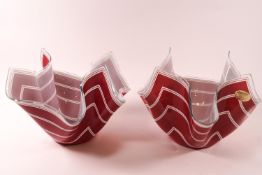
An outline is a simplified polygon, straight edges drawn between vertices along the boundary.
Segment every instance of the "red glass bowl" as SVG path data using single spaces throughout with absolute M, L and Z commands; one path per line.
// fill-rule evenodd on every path
M 43 69 L 38 73 L 30 71 L 18 69 L 10 69 L 9 72 L 7 81 L 6 90 L 7 96 L 15 102 L 25 110 L 45 131 L 49 135 L 58 143 L 68 145 L 75 144 L 79 144 L 87 141 L 94 137 L 103 127 L 107 122 L 115 111 L 124 103 L 123 95 L 127 93 L 129 89 L 119 72 L 118 68 L 113 60 L 111 55 L 108 55 L 96 64 L 88 74 L 82 77 L 79 77 L 65 72 L 53 71 L 51 63 L 51 57 L 47 52 L 43 50 L 41 56 Z
M 260 101 L 260 99 L 255 91 L 251 75 L 241 75 L 229 58 L 227 62 L 220 82 L 209 81 L 196 78 L 188 78 L 182 77 L 174 73 L 172 65 L 172 59 L 169 53 L 167 58 L 162 64 L 162 65 L 156 68 L 150 81 L 146 87 L 141 91 L 139 93 L 148 110 L 150 111 L 155 121 L 163 131 L 169 135 L 174 141 L 183 146 L 198 149 L 209 147 L 218 142 L 238 128 L 246 119 Z

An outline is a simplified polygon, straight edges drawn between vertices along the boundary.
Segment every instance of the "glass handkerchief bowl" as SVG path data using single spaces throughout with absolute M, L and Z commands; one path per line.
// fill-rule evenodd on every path
M 127 93 L 129 89 L 119 72 L 118 68 L 113 60 L 111 53 L 106 56 L 95 65 L 93 67 L 89 73 L 82 77 L 64 72 L 56 71 L 52 69 L 51 58 L 49 54 L 44 50 L 42 50 L 41 58 L 43 68 L 40 72 L 36 72 L 18 69 L 10 69 L 7 80 L 6 91 L 8 97 L 13 100 L 27 112 L 56 142 L 67 145 L 83 143 L 94 137 L 103 127 L 107 122 L 111 116 L 124 102 L 123 96 Z
M 199 149 L 209 147 L 215 144 L 238 128 L 245 120 L 254 109 L 260 100 L 255 90 L 251 75 L 241 75 L 229 57 L 225 67 L 220 82 L 210 81 L 194 78 L 185 78 L 174 73 L 170 52 L 162 65 L 156 68 L 149 82 L 144 89 L 139 92 L 140 95 L 147 108 L 151 113 L 155 121 L 164 132 L 168 135 L 176 142 L 181 145 L 195 149 Z

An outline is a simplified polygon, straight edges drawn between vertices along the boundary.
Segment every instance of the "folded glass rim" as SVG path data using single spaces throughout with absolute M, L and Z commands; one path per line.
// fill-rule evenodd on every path
M 215 81 L 215 80 L 202 79 L 198 77 L 181 76 L 178 74 L 174 72 L 172 58 L 173 60 L 172 54 L 171 47 L 167 56 L 161 64 L 160 66 L 155 67 L 151 77 L 150 78 L 147 82 L 145 86 L 138 91 L 138 94 L 144 98 L 148 96 L 152 89 L 154 85 L 157 76 L 160 74 L 164 75 L 171 78 L 172 79 L 181 83 L 187 90 L 188 94 L 190 94 L 191 94 L 192 89 L 190 85 L 189 80 L 197 81 L 202 83 L 206 83 L 217 84 L 217 87 L 215 93 L 216 98 L 215 99 L 217 102 L 217 95 L 220 89 L 236 81 L 240 81 L 243 80 L 247 81 L 249 86 L 247 87 L 249 88 L 251 97 L 256 104 L 258 104 L 262 101 L 256 90 L 254 86 L 254 83 L 252 75 L 250 73 L 246 74 L 241 74 L 240 72 L 232 61 L 230 57 L 228 57 L 225 66 L 224 70 L 224 74 L 225 74 L 225 72 L 226 68 L 229 64 L 233 70 L 236 71 L 239 76 L 231 78 L 231 79 L 224 82 Z M 218 119 L 218 117 L 210 123 L 203 123 L 195 118 L 193 114 L 192 108 L 192 104 L 190 101 L 190 109 L 192 116 L 192 117 L 197 123 L 203 127 L 209 127 L 213 125 Z M 223 73 L 221 79 L 226 75 L 223 75 Z M 190 95 L 190 99 L 191 99 L 191 95 Z
M 113 114 L 125 101 L 124 96 L 130 89 L 120 73 L 118 66 L 113 58 L 112 53 L 107 54 L 101 59 L 82 77 L 67 72 L 57 71 L 52 69 L 51 58 L 49 54 L 43 49 L 41 53 L 41 58 L 43 69 L 37 72 L 23 69 L 9 69 L 6 85 L 6 96 L 15 102 L 27 112 L 44 130 L 48 134 L 58 143 L 66 145 L 79 144 L 88 141 L 92 138 L 102 129 Z
M 155 68 L 152 75 L 144 88 L 138 92 L 151 115 L 160 128 L 174 141 L 183 146 L 195 149 L 200 149 L 209 147 L 215 144 L 231 133 L 243 123 L 261 101 L 255 89 L 253 79 L 251 74 L 240 74 L 240 73 L 229 57 L 228 58 L 220 81 L 213 81 L 192 77 L 184 77 L 176 74 L 173 68 L 171 51 L 161 65 Z
M 79 88 L 81 95 L 81 102 L 83 107 L 86 106 L 85 102 L 82 97 L 84 96 L 83 89 L 83 85 L 88 78 L 95 72 L 99 72 L 99 71 L 103 72 L 108 81 L 108 86 L 115 102 L 121 106 L 125 101 L 122 94 L 127 93 L 130 89 L 127 84 L 119 70 L 119 67 L 113 57 L 112 52 L 106 54 L 100 58 L 86 74 L 82 77 L 72 73 L 66 71 L 62 71 L 52 70 L 54 74 L 63 75 L 77 80 L 81 82 Z M 16 68 L 9 68 L 7 77 L 6 82 L 6 96 L 17 103 L 41 105 L 41 102 L 37 102 L 32 100 L 26 100 L 14 98 L 11 91 L 13 84 L 13 80 L 14 74 L 18 73 L 32 76 L 36 76 L 36 79 L 49 70 L 52 69 L 52 59 L 49 53 L 45 49 L 41 49 L 41 60 L 44 56 L 48 56 L 48 64 L 42 69 L 38 71 L 34 71 L 26 69 Z M 112 69 L 107 68 L 107 65 L 102 65 L 108 61 L 113 64 L 114 70 L 117 75 L 112 74 Z M 65 116 L 61 112 L 54 109 L 54 111 L 63 121 Z M 78 124 L 84 116 L 84 112 L 78 116 L 75 124 Z M 112 79 L 112 77 L 117 78 L 121 81 L 117 82 Z

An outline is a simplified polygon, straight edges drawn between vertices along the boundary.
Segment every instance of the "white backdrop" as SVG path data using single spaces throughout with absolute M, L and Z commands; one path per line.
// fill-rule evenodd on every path
M 196 151 L 181 147 L 171 141 L 154 122 L 136 92 L 145 85 L 155 66 L 159 65 L 168 52 L 168 47 L 173 47 L 175 71 L 181 75 L 198 77 L 219 80 L 227 55 L 227 51 L 230 50 L 233 61 L 242 73 L 252 73 L 258 93 L 262 95 L 262 67 L 262 2 L 258 0 L 147 0 L 17 0 L 0 0 L 0 115 L 1 119 L 0 132 L 0 174 L 112 174 L 182 174 L 245 174 L 253 172 L 252 174 L 261 174 L 262 150 L 262 132 L 261 104 L 250 117 L 238 130 L 218 144 L 208 149 Z M 132 90 L 126 97 L 126 102 L 113 116 L 107 125 L 94 140 L 85 144 L 69 147 L 64 147 L 57 144 L 38 127 L 28 115 L 14 103 L 5 96 L 5 83 L 8 67 L 18 67 L 39 70 L 40 66 L 39 56 L 41 48 L 46 48 L 51 54 L 53 58 L 53 67 L 58 70 L 64 70 L 80 75 L 84 75 L 92 63 L 109 51 L 113 52 L 123 74 Z

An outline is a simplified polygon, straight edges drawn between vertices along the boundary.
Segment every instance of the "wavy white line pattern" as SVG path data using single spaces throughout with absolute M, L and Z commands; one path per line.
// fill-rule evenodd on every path
M 109 112 L 112 114 L 113 114 L 113 112 L 107 104 L 102 90 L 100 85 L 97 85 L 91 88 L 86 92 L 85 93 L 84 95 L 86 96 L 91 92 L 97 89 L 98 89 L 101 95 L 106 108 L 108 111 Z
M 207 125 L 199 122 L 192 115 L 192 114 L 189 102 L 192 103 L 190 99 L 190 91 L 180 82 L 170 76 L 166 76 L 166 73 L 162 74 L 161 71 L 157 71 L 154 80 L 149 90 L 144 90 L 146 94 L 141 94 L 141 97 L 145 103 L 146 107 L 150 110 L 157 124 L 175 141 L 181 145 L 195 149 L 199 149 L 209 147 L 220 141 L 220 140 L 228 135 L 241 125 L 241 124 L 247 117 L 250 112 L 254 109 L 256 105 L 253 98 L 247 102 L 242 102 L 235 98 L 235 91 L 242 90 L 250 92 L 248 88 L 250 82 L 244 80 L 235 81 L 219 89 L 217 96 L 218 119 Z M 205 93 L 205 91 L 198 91 L 201 93 Z M 208 92 L 208 95 L 214 93 Z M 198 92 L 196 89 L 194 92 Z
M 54 139 L 58 143 L 67 145 L 83 143 L 93 138 L 104 126 L 110 118 L 113 113 L 118 109 L 123 102 L 122 102 L 117 99 L 119 94 L 113 91 L 114 82 L 109 81 L 110 77 L 109 70 L 102 67 L 96 69 L 82 79 L 79 79 L 69 74 L 58 72 L 53 72 L 50 61 L 48 63 L 45 57 L 44 69 L 38 74 L 14 70 L 11 77 L 8 81 L 8 95 L 14 100 L 42 127 L 44 131 Z M 127 87 L 122 87 L 127 90 Z

